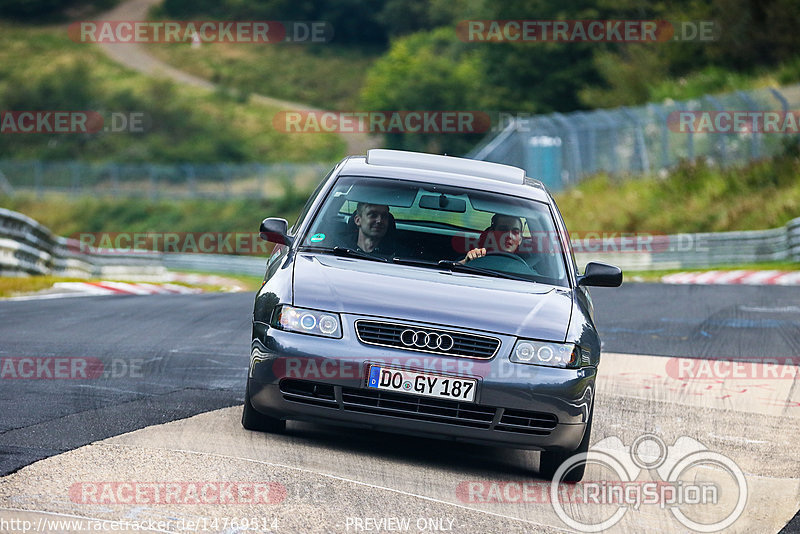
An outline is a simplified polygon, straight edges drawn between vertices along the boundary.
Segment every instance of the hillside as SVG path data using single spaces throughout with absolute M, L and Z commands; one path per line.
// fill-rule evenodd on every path
M 0 109 L 20 111 L 31 110 L 74 110 L 98 112 L 108 122 L 113 114 L 136 114 L 145 118 L 142 131 L 100 131 L 96 133 L 40 133 L 0 135 L 0 158 L 19 159 L 79 159 L 91 161 L 156 162 L 221 162 L 334 161 L 345 153 L 344 142 L 338 137 L 327 133 L 308 136 L 283 134 L 271 127 L 272 119 L 277 109 L 236 95 L 180 86 L 167 81 L 153 79 L 121 67 L 109 59 L 93 44 L 71 41 L 64 27 L 46 27 L 17 23 L 0 22 Z

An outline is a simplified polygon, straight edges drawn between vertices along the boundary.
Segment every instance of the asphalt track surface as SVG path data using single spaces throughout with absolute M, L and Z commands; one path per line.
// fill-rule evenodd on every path
M 90 358 L 100 360 L 109 376 L 86 380 L 3 378 L 0 385 L 0 475 L 7 475 L 35 461 L 63 453 L 106 438 L 242 403 L 249 347 L 252 294 L 86 297 L 39 301 L 0 301 L 0 358 Z M 619 289 L 592 289 L 597 320 L 606 352 L 711 359 L 743 359 L 756 357 L 797 358 L 800 335 L 800 288 L 773 287 L 673 286 L 654 284 L 625 284 Z M 499 449 L 465 446 L 462 453 L 449 458 L 444 446 L 428 440 L 394 439 L 388 446 L 383 440 L 363 439 L 354 442 L 339 431 L 308 425 L 292 426 L 295 438 L 307 439 L 305 453 L 322 455 L 344 449 L 408 463 L 412 457 L 426 472 L 458 468 L 482 456 L 490 472 L 508 477 L 528 458 Z M 785 431 L 797 435 L 796 418 Z M 797 532 L 797 516 L 785 531 Z M 299 458 L 283 458 L 288 464 Z

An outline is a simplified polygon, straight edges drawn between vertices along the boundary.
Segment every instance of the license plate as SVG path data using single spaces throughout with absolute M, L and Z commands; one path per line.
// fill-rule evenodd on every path
M 403 370 L 375 365 L 371 365 L 367 384 L 368 388 L 420 395 L 423 396 L 470 402 L 474 402 L 477 380 Z

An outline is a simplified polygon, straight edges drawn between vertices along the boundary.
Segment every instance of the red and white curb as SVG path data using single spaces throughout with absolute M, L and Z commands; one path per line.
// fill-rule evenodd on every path
M 37 300 L 61 298 L 91 296 L 124 295 L 186 294 L 201 293 L 202 289 L 167 283 L 163 284 L 137 283 L 105 281 L 97 282 L 57 282 L 51 288 L 40 293 L 9 298 L 4 300 Z
M 667 275 L 661 278 L 661 283 L 674 284 L 708 284 L 773 285 L 800 285 L 800 271 L 758 270 L 736 270 L 730 271 L 684 272 Z
M 140 295 L 167 294 L 190 294 L 202 292 L 200 288 L 193 288 L 175 284 L 162 284 L 136 283 L 105 281 L 98 282 L 63 282 L 55 283 L 53 287 L 56 289 L 62 289 L 82 293 L 97 295 L 117 294 Z

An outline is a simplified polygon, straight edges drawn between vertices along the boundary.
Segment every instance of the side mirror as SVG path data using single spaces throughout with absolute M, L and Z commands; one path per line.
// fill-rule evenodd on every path
M 263 220 L 260 226 L 260 237 L 265 240 L 271 242 L 291 246 L 293 239 L 288 235 L 288 222 L 282 218 L 274 218 L 270 217 Z
M 598 262 L 589 262 L 586 266 L 584 275 L 578 277 L 578 286 L 617 287 L 622 284 L 623 279 L 622 270 L 615 266 Z

